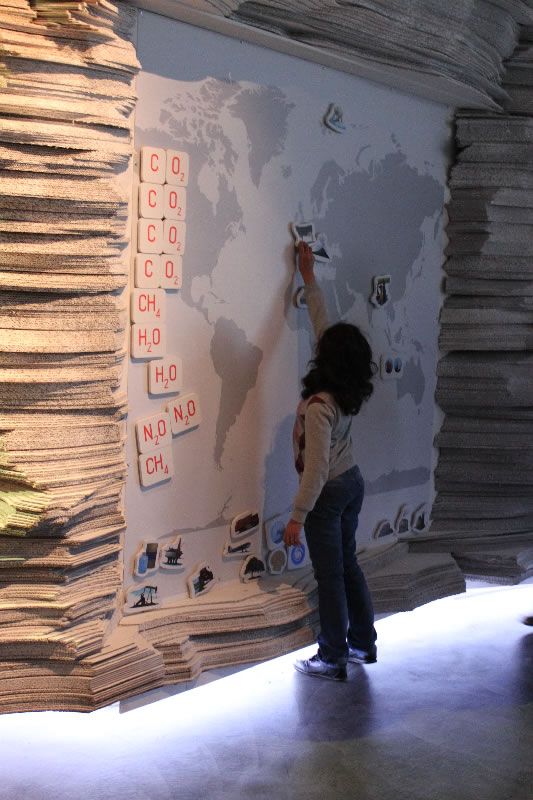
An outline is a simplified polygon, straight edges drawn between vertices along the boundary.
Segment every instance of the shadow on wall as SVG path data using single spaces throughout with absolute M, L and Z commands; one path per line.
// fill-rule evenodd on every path
M 269 452 L 265 454 L 263 487 L 264 493 L 263 520 L 267 520 L 284 512 L 290 507 L 298 485 L 294 464 L 292 445 L 292 434 L 295 414 L 291 413 L 280 422 L 273 433 Z M 291 243 L 284 249 L 283 259 L 287 272 L 286 279 L 287 283 L 283 296 L 283 311 L 281 317 L 274 309 L 264 318 L 268 320 L 268 326 L 265 337 L 268 344 L 265 348 L 265 341 L 261 340 L 265 353 L 272 353 L 280 338 L 280 332 L 273 329 L 272 321 L 278 319 L 281 326 L 285 325 L 295 333 L 303 325 L 309 327 L 307 312 L 304 312 L 304 322 L 293 305 L 293 296 L 297 282 L 294 244 Z M 298 402 L 300 374 L 298 358 L 290 374 L 294 385 L 294 413 Z
M 267 520 L 287 510 L 291 504 L 297 489 L 297 478 L 293 463 L 292 442 L 292 435 L 294 418 L 292 414 L 284 418 L 276 430 L 274 435 L 271 449 L 265 459 L 264 498 L 263 519 Z

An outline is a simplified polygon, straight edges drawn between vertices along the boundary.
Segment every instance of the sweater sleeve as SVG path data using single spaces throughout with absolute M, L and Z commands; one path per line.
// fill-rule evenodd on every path
M 322 291 L 316 282 L 305 286 L 304 294 L 307 304 L 309 313 L 313 326 L 316 338 L 318 339 L 330 324 L 326 308 Z
M 299 490 L 295 498 L 292 518 L 303 524 L 307 515 L 313 508 L 324 485 L 328 479 L 332 430 L 335 413 L 331 406 L 323 401 L 313 402 L 312 397 L 305 414 L 305 448 L 304 469 L 301 480 Z

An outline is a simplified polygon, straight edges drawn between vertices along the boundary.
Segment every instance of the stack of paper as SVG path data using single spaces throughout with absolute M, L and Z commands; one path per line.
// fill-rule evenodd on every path
M 19 662 L 15 671 L 11 661 L 0 660 L 0 706 L 4 711 L 14 712 L 50 709 L 88 711 L 125 697 L 161 686 L 166 682 L 162 656 L 138 636 L 124 635 L 124 631 L 115 630 L 100 651 L 74 663 L 70 660 L 38 658 Z
M 435 442 L 441 450 L 436 475 L 437 498 L 434 505 L 431 532 L 413 537 L 412 550 L 452 552 L 466 573 L 510 581 L 522 579 L 532 572 L 533 508 L 531 489 L 533 478 L 533 196 L 532 166 L 533 120 L 533 29 L 524 27 L 520 46 L 508 63 L 503 85 L 510 98 L 503 114 L 461 112 L 457 118 L 458 159 L 451 176 L 451 196 L 446 290 L 448 294 L 441 316 L 441 349 L 449 351 L 439 365 L 436 399 L 447 415 Z
M 236 7 L 230 17 L 246 24 L 259 26 L 277 34 L 340 55 L 347 63 L 374 65 L 378 81 L 381 66 L 385 83 L 396 70 L 396 83 L 411 91 L 431 94 L 431 90 L 451 104 L 495 108 L 507 97 L 501 89 L 502 61 L 512 53 L 517 41 L 519 24 L 533 24 L 533 7 L 530 1 L 512 0 L 490 4 L 483 0 L 463 0 L 447 4 L 434 0 L 406 3 L 402 0 L 368 0 L 363 3 L 352 0 L 317 2 L 313 0 L 274 0 L 231 3 L 208 0 L 214 11 L 228 15 L 227 8 Z
M 0 662 L 0 707 L 12 711 L 48 708 L 86 710 L 170 683 L 193 681 L 203 670 L 261 660 L 314 642 L 318 626 L 316 582 L 310 569 L 275 577 L 270 575 L 258 582 L 233 582 L 219 584 L 207 595 L 196 600 L 184 599 L 171 606 L 138 616 L 126 616 L 106 638 L 100 651 L 72 661 L 72 635 L 69 639 L 67 623 L 83 613 L 85 622 L 76 627 L 75 643 L 78 654 L 92 646 L 98 628 L 88 623 L 87 614 L 96 615 L 99 587 L 108 586 L 113 579 L 104 573 L 113 568 L 112 551 L 119 543 L 111 531 L 105 539 L 94 534 L 93 518 L 84 532 L 81 522 L 67 542 L 32 539 L 19 549 L 19 555 L 28 560 L 18 569 L 19 583 L 13 580 L 4 614 L 4 624 L 9 630 L 5 660 Z M 463 591 L 465 582 L 457 565 L 449 555 L 408 553 L 408 546 L 390 536 L 390 541 L 364 549 L 359 555 L 378 611 L 406 610 L 439 597 Z M 39 608 L 40 626 L 24 636 L 17 613 L 23 603 L 26 609 Z M 97 566 L 89 570 L 83 562 L 89 545 Z M 67 561 L 73 566 L 68 586 L 62 580 Z M 23 580 L 23 569 L 33 570 L 33 586 Z M 48 569 L 48 583 L 39 583 L 39 570 Z M 9 551 L 7 544 L 0 552 L 0 561 Z M 76 603 L 70 589 L 76 582 Z
M 209 594 L 195 601 L 189 599 L 177 602 L 173 608 L 163 609 L 137 616 L 125 616 L 119 627 L 125 630 L 132 628 L 164 658 L 165 682 L 191 681 L 202 671 L 232 664 L 261 660 L 288 651 L 314 641 L 318 626 L 316 585 L 311 569 L 298 574 L 266 577 L 257 583 L 228 583 L 216 585 Z M 454 559 L 448 554 L 413 554 L 408 552 L 408 545 L 391 537 L 389 542 L 365 549 L 358 556 L 364 570 L 376 609 L 380 612 L 407 610 L 435 599 L 464 591 L 464 578 Z
M 391 564 L 376 571 L 367 572 L 367 582 L 372 595 L 376 613 L 411 610 L 428 602 L 464 591 L 464 578 L 455 560 L 447 553 L 410 553 Z
M 138 66 L 131 41 L 132 11 L 101 0 L 63 2 L 0 0 L 0 53 L 2 89 L 0 101 L 0 629 L 1 672 L 10 671 L 11 687 L 18 687 L 13 698 L 0 697 L 0 707 L 32 708 L 38 688 L 38 707 L 72 707 L 88 707 L 92 670 L 81 665 L 63 671 L 62 661 L 77 661 L 100 650 L 121 586 L 121 539 L 124 529 L 122 498 L 126 469 L 123 450 L 126 401 L 122 381 L 125 352 L 126 303 L 117 292 L 127 282 L 127 198 L 121 174 L 130 167 L 132 152 L 133 79 Z

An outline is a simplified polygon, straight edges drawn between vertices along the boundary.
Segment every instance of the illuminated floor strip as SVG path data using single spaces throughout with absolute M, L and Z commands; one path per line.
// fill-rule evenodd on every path
M 533 689 L 532 682 L 533 630 L 520 623 L 524 615 L 533 613 L 533 587 L 531 583 L 513 587 L 483 587 L 378 621 L 379 663 L 368 667 L 350 666 L 348 682 L 339 684 L 299 675 L 291 667 L 296 654 L 275 659 L 194 689 L 122 713 L 118 704 L 91 714 L 53 712 L 8 715 L 0 718 L 1 763 L 0 768 L 0 798 L 32 800 L 46 796 L 59 800 L 81 796 L 113 800 L 210 798 L 233 800 L 241 797 L 314 800 L 353 798 L 431 800 L 525 800 L 533 779 Z M 298 654 L 313 654 L 312 646 Z

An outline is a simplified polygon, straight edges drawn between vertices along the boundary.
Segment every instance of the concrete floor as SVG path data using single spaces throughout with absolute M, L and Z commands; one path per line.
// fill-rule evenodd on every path
M 533 630 L 521 624 L 522 615 L 533 613 L 533 585 L 476 588 L 463 595 L 432 603 L 413 612 L 391 616 L 378 621 L 379 663 L 367 667 L 351 666 L 348 683 L 338 684 L 301 675 L 292 671 L 293 656 L 284 657 L 156 702 L 152 694 L 87 715 L 53 712 L 0 716 L 0 798 L 12 800 L 79 800 L 235 800 L 240 797 L 255 800 L 497 800 L 532 800 L 533 790 Z M 299 652 L 312 654 L 314 647 Z

